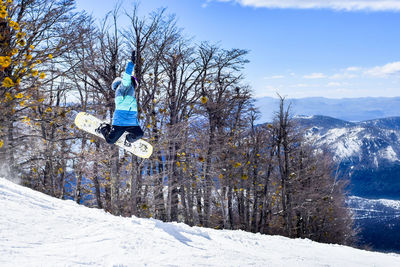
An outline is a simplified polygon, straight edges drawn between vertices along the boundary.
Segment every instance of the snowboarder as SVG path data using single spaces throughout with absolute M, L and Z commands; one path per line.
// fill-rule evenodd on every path
M 137 85 L 136 78 L 132 75 L 134 70 L 135 62 L 135 51 L 132 51 L 131 60 L 126 67 L 122 78 L 118 77 L 112 83 L 111 89 L 115 91 L 115 110 L 113 115 L 112 124 L 102 123 L 96 130 L 96 132 L 101 133 L 104 137 L 107 143 L 114 144 L 126 131 L 128 133 L 124 142 L 125 146 L 131 146 L 131 144 L 142 137 L 144 133 L 139 124 L 137 116 L 137 104 L 135 96 L 135 89 Z

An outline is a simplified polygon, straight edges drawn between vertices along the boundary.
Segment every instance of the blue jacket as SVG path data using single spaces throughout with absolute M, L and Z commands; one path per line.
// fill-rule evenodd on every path
M 112 89 L 115 90 L 115 110 L 113 116 L 112 125 L 121 126 L 139 126 L 137 115 L 137 102 L 135 96 L 135 85 L 133 85 L 131 77 L 133 73 L 134 67 L 134 63 L 130 61 L 126 67 L 125 72 L 122 78 L 116 78 L 112 85 Z

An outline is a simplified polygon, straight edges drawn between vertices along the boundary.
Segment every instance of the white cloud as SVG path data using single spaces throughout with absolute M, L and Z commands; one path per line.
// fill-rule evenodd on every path
M 238 3 L 244 6 L 271 8 L 283 8 L 302 9 L 329 9 L 351 11 L 363 10 L 374 11 L 400 11 L 400 0 L 215 0 L 213 1 L 226 2 L 233 2 Z
M 292 85 L 289 87 L 296 88 L 305 88 L 312 87 L 308 84 L 300 83 L 298 84 Z
M 311 73 L 313 74 L 303 76 L 303 78 L 308 79 L 319 79 L 327 77 L 322 73 Z
M 293 97 L 302 97 L 321 96 L 337 98 L 344 97 L 349 97 L 384 96 L 388 97 L 399 96 L 400 88 L 400 60 L 370 68 L 362 66 L 352 65 L 331 71 L 324 69 L 314 69 L 315 72 L 311 72 L 307 75 L 292 72 L 283 74 L 276 73 L 272 74 L 266 74 L 263 81 L 260 80 L 261 84 L 257 96 L 271 96 L 276 97 L 276 93 Z
M 337 87 L 342 86 L 342 83 L 336 82 L 331 82 L 327 84 L 327 87 Z
M 354 72 L 359 71 L 362 69 L 359 67 L 349 67 L 345 69 L 347 70 L 345 71 Z
M 400 73 L 400 61 L 398 61 L 396 62 L 388 63 L 388 64 L 381 66 L 377 66 L 368 70 L 367 69 L 364 73 L 371 76 L 378 77 L 385 77 L 389 75 L 398 74 Z
M 298 84 L 294 84 L 287 86 L 290 88 L 318 88 L 322 86 L 319 84 L 314 84 L 300 83 L 296 83 Z
M 265 77 L 263 78 L 268 80 L 269 79 L 282 79 L 286 77 L 283 75 L 274 75 L 272 76 Z
M 361 68 L 362 67 L 351 66 L 340 70 L 340 71 L 329 76 L 330 79 L 339 80 L 348 79 L 352 79 L 360 77 L 365 69 Z
M 334 75 L 330 76 L 330 79 L 351 79 L 359 77 L 357 75 L 345 72 L 343 73 L 339 73 L 333 74 Z

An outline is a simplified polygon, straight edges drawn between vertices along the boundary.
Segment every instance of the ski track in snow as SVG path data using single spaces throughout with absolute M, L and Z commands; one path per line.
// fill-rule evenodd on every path
M 63 201 L 15 184 L 0 177 L 0 266 L 385 266 L 400 266 L 400 255 L 371 252 L 338 245 L 323 244 L 302 239 L 289 239 L 284 237 L 255 234 L 242 231 L 218 230 L 187 226 L 181 223 L 164 223 L 155 219 L 125 218 L 113 216 L 98 209 L 93 209 L 78 205 L 72 201 Z

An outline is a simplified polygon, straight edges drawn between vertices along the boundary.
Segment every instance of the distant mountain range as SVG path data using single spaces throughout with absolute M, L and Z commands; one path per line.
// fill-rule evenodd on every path
M 381 97 L 377 98 L 372 97 L 362 98 L 354 98 L 332 99 L 317 97 L 313 97 L 313 98 L 287 99 L 287 103 L 291 103 L 292 115 L 303 115 L 307 116 L 318 115 L 322 115 L 332 117 L 351 122 L 362 121 L 395 116 L 400 116 L 400 97 L 386 98 Z M 261 116 L 257 123 L 263 123 L 271 121 L 279 106 L 279 101 L 277 98 L 267 97 L 257 98 L 255 104 L 259 109 L 261 113 Z
M 357 122 L 351 122 L 337 119 L 330 117 L 317 115 L 308 117 L 300 116 L 294 118 L 298 125 L 306 130 L 306 137 L 315 147 L 329 151 L 337 165 L 340 177 L 348 178 L 351 183 L 350 189 L 352 194 L 358 196 L 368 198 L 379 198 L 400 199 L 400 117 L 394 117 Z
M 400 222 L 400 97 L 393 98 L 366 98 L 344 99 L 311 98 L 295 99 L 286 99 L 291 105 L 292 114 L 298 126 L 306 130 L 306 138 L 318 149 L 322 149 L 332 154 L 335 166 L 335 174 L 350 181 L 349 190 L 353 197 L 349 197 L 347 203 L 355 215 L 355 223 L 359 230 L 359 244 L 384 252 L 400 252 L 399 238 Z M 263 123 L 272 121 L 274 113 L 279 109 L 279 99 L 264 97 L 256 100 L 256 104 L 261 112 L 261 116 L 257 123 Z M 386 198 L 392 200 L 381 200 Z
M 318 149 L 322 149 L 331 153 L 336 166 L 335 173 L 341 178 L 347 178 L 350 182 L 349 190 L 353 197 L 349 197 L 347 203 L 354 213 L 355 223 L 359 230 L 358 243 L 379 251 L 400 253 L 400 247 L 400 200 L 400 117 L 393 117 L 355 122 L 351 122 L 330 117 L 318 115 L 316 116 L 298 116 L 294 118 L 297 124 L 306 130 L 306 138 Z M 381 198 L 392 199 L 387 200 Z

